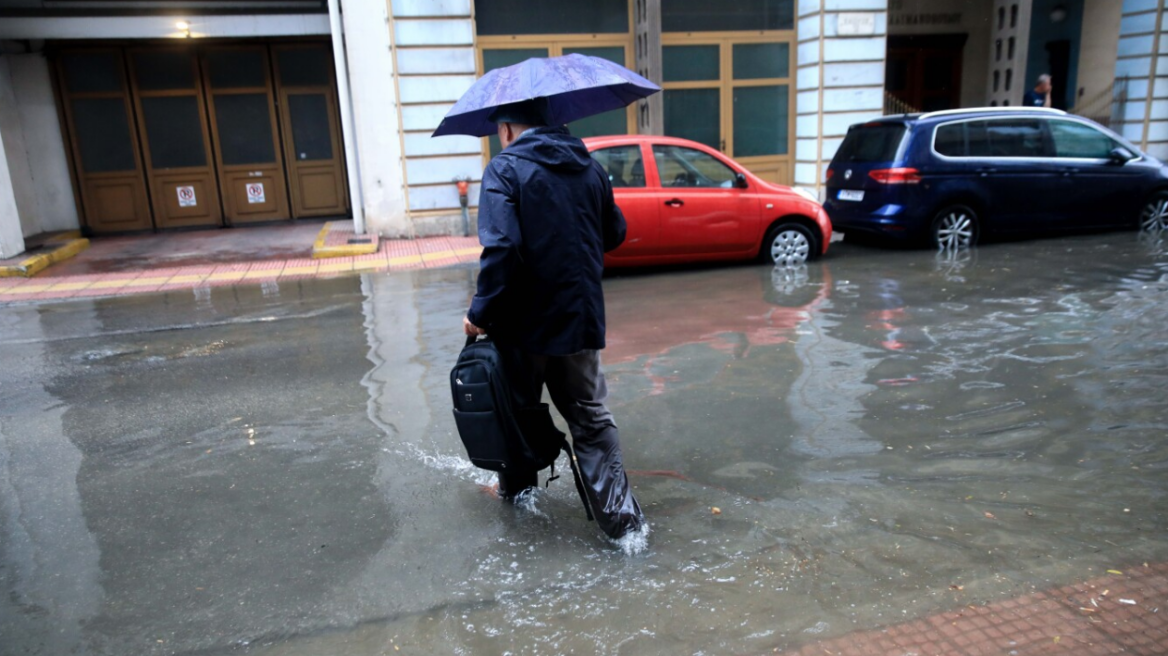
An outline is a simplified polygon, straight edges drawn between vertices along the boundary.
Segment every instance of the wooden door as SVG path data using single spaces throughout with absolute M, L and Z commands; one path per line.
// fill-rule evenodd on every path
M 156 226 L 162 228 L 222 225 L 222 211 L 207 129 L 207 120 L 195 54 L 189 47 L 143 48 L 129 50 L 130 67 L 142 143 Z
M 226 218 L 232 224 L 290 219 L 282 152 L 279 143 L 267 50 L 264 46 L 212 47 L 202 53 L 201 62 L 214 151 Z
M 118 49 L 63 51 L 57 61 L 63 107 L 85 224 L 94 233 L 103 233 L 145 230 L 153 227 L 139 146 L 132 120 L 133 113 L 122 54 Z
M 349 205 L 333 73 L 334 69 L 331 49 L 323 44 L 273 46 L 280 111 L 280 120 L 285 148 L 293 217 L 330 216 L 347 214 Z

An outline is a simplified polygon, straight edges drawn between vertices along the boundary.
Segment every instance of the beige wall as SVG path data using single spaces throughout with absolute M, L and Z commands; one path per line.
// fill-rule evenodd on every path
M 983 0 L 889 0 L 889 35 L 918 35 L 963 33 L 968 35 L 963 51 L 962 66 L 961 105 L 966 108 L 985 105 L 990 38 L 989 31 L 992 4 Z
M 1122 3 L 1115 0 L 1084 0 L 1084 16 L 1081 39 L 1080 56 L 1078 67 L 1077 84 L 1082 93 L 1077 92 L 1075 105 L 1091 100 L 1111 87 L 1115 75 L 1122 8 Z

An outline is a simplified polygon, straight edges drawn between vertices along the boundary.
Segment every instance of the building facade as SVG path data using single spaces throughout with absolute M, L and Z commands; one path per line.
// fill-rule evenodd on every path
M 579 3 L 510 0 L 0 0 L 0 256 L 9 257 L 24 250 L 24 239 L 44 232 L 79 229 L 91 235 L 352 216 L 358 229 L 394 238 L 461 231 L 457 180 L 469 180 L 472 212 L 483 167 L 498 145 L 494 139 L 429 136 L 440 120 L 479 74 L 528 58 L 580 52 L 616 61 L 660 83 L 665 91 L 629 108 L 571 124 L 578 136 L 634 132 L 686 137 L 721 150 L 767 180 L 818 190 L 826 166 L 850 125 L 890 112 L 1016 104 L 1041 72 L 1055 77 L 1054 104 L 1106 122 L 1155 156 L 1168 155 L 1168 62 L 1160 63 L 1164 0 L 740 0 L 728 5 L 690 0 L 595 0 Z

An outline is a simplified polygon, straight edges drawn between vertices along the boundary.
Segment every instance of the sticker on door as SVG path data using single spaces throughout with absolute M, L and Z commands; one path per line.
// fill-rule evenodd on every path
M 197 206 L 197 201 L 194 186 L 180 186 L 176 188 L 179 207 L 193 207 Z
M 266 203 L 264 187 L 263 183 L 249 183 L 247 186 L 247 196 L 249 204 L 257 204 Z

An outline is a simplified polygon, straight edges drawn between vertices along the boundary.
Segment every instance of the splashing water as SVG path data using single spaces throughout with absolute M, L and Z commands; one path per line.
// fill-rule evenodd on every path
M 638 555 L 644 552 L 648 549 L 648 537 L 650 533 L 650 528 L 648 522 L 643 522 L 641 526 L 636 530 L 630 531 L 618 539 L 610 539 L 611 542 L 619 548 L 624 555 L 629 556 Z
M 515 495 L 513 504 L 517 509 L 538 517 L 547 517 L 536 505 L 537 498 L 542 492 L 537 488 L 528 488 Z

